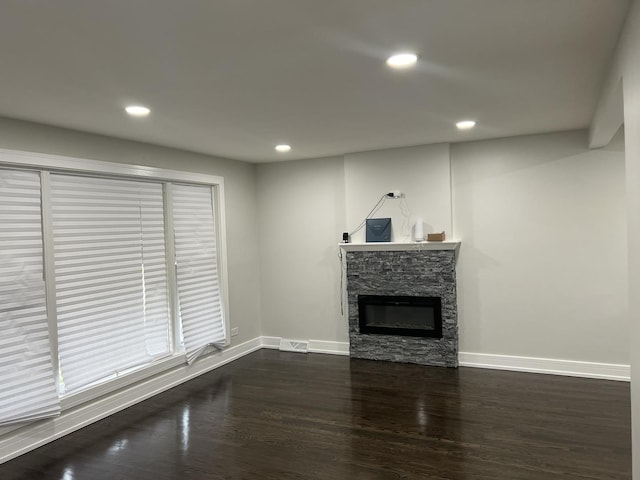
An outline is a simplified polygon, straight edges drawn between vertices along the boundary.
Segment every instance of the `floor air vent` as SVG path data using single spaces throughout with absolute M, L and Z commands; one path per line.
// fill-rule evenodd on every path
M 301 341 L 285 339 L 281 339 L 280 343 L 279 350 L 284 351 L 304 353 L 308 353 L 308 341 Z

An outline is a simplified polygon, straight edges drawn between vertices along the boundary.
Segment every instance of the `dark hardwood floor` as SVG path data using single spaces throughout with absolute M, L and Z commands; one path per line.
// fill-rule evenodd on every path
M 309 355 L 261 350 L 0 466 L 0 479 L 112 480 L 121 479 L 326 479 L 543 480 L 574 479 L 621 480 L 631 479 L 630 406 L 628 383 L 466 368 L 451 369 L 359 360 L 327 355 Z

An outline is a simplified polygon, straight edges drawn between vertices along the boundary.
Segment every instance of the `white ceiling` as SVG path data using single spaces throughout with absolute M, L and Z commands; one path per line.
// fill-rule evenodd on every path
M 515 135 L 586 127 L 590 123 L 599 89 L 628 9 L 628 0 L 90 0 L 2 0 L 0 4 L 0 115 L 256 162 L 324 156 L 391 147 Z M 420 54 L 419 65 L 410 71 L 392 71 L 383 63 L 390 53 L 408 48 Z M 121 109 L 130 102 L 151 106 L 153 115 L 145 119 L 128 118 Z M 457 132 L 453 122 L 468 118 L 476 119 L 479 125 L 473 131 Z M 272 148 L 279 143 L 291 143 L 293 150 L 280 155 Z

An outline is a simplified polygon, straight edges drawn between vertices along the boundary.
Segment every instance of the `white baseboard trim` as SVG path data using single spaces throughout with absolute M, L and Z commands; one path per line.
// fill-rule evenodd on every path
M 349 343 L 347 342 L 326 341 L 318 340 L 309 340 L 309 353 L 317 353 L 339 355 L 349 355 Z
M 545 374 L 623 381 L 630 381 L 630 365 L 625 365 L 600 363 L 528 357 L 463 352 L 459 352 L 459 366 Z M 349 343 L 317 340 L 308 340 L 308 352 L 338 355 L 349 355 Z M 281 337 L 261 336 L 260 340 L 263 348 L 280 350 Z
M 320 340 L 296 340 L 296 341 L 308 343 L 308 353 L 315 353 L 339 355 L 349 355 L 349 343 L 347 342 L 326 341 Z M 284 340 L 280 337 L 262 336 L 260 338 L 262 347 L 270 349 L 280 349 L 281 341 Z
M 475 353 L 465 352 L 459 352 L 459 366 L 515 371 L 546 374 L 624 381 L 630 381 L 630 366 L 626 365 L 552 359 Z
M 259 336 L 260 343 L 262 348 L 273 349 L 279 349 L 281 340 L 282 340 L 282 337 L 261 336 L 260 338 Z
M 120 390 L 66 411 L 57 417 L 33 423 L 0 436 L 0 464 L 52 441 L 151 397 L 255 351 L 263 348 L 261 336 L 213 354 L 196 362 L 191 367 L 185 364 Z

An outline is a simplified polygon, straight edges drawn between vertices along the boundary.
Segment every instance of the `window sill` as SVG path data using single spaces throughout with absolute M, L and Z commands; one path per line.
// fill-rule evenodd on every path
M 115 379 L 109 381 L 62 397 L 60 399 L 61 410 L 64 411 L 75 407 L 133 384 L 181 365 L 186 364 L 186 357 L 184 353 L 180 353 L 160 360 L 152 364 L 129 373 L 124 374 Z

